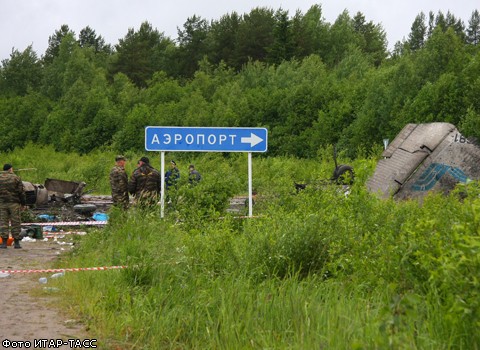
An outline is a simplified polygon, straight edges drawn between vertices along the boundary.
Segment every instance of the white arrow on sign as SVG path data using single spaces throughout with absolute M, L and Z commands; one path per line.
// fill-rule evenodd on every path
M 250 146 L 253 147 L 259 143 L 263 141 L 263 139 L 256 135 L 252 133 L 251 133 L 250 137 L 242 137 L 241 139 L 241 143 L 250 143 Z

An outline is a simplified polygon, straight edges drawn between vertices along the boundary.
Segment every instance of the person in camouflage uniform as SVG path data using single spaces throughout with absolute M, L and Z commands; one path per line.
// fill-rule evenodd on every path
M 113 204 L 114 205 L 124 209 L 127 209 L 129 205 L 128 182 L 128 177 L 125 170 L 126 157 L 119 155 L 115 157 L 116 164 L 111 170 L 109 177 L 111 189 Z
M 10 225 L 11 227 L 11 233 L 14 239 L 14 248 L 21 248 L 20 243 L 21 221 L 21 217 L 20 213 L 22 208 L 26 203 L 26 197 L 21 179 L 13 173 L 13 167 L 9 164 L 5 164 L 1 173 L 0 171 L 0 232 L 2 239 L 2 243 L 0 246 L 3 249 L 7 248 L 7 241 L 9 237 Z
M 129 193 L 135 197 L 135 201 L 140 204 L 146 206 L 150 206 L 154 205 L 158 202 L 161 189 L 161 176 L 158 170 L 154 169 L 149 163 L 149 159 L 146 157 L 142 157 L 138 163 L 138 167 L 132 174 L 128 186 Z

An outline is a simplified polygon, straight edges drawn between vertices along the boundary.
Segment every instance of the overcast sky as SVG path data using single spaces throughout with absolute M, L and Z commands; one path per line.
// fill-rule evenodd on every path
M 156 29 L 172 39 L 177 39 L 177 28 L 182 28 L 188 17 L 195 15 L 207 20 L 218 19 L 223 15 L 235 11 L 240 14 L 249 13 L 254 7 L 266 7 L 275 10 L 281 8 L 288 11 L 291 18 L 298 9 L 304 13 L 314 4 L 320 4 L 323 10 L 323 18 L 332 24 L 341 12 L 347 9 L 352 17 L 359 11 L 365 15 L 366 20 L 382 25 L 387 35 L 389 50 L 398 41 L 407 37 L 415 17 L 422 11 L 427 15 L 431 10 L 435 13 L 441 11 L 445 14 L 449 11 L 467 25 L 473 11 L 480 8 L 480 2 L 475 0 L 326 0 L 317 2 L 310 0 L 179 0 L 172 1 L 163 0 L 0 0 L 0 61 L 9 58 L 13 48 L 23 52 L 30 44 L 39 57 L 43 55 L 48 45 L 48 38 L 65 23 L 78 36 L 81 29 L 89 26 L 108 43 L 113 45 L 117 44 L 119 39 L 124 38 L 129 28 L 139 29 L 142 22 L 147 21 Z

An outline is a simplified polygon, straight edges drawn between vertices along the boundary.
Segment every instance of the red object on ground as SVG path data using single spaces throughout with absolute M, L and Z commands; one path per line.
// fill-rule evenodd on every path
M 11 246 L 14 240 L 13 237 L 9 237 L 7 241 L 7 246 Z M 0 239 L 0 245 L 3 241 L 2 237 L 1 236 Z

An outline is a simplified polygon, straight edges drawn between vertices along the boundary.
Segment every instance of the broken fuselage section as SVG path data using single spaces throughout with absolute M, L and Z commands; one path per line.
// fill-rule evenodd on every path
M 99 203 L 94 197 L 85 195 L 84 190 L 86 186 L 85 182 L 68 181 L 56 179 L 46 179 L 45 184 L 36 184 L 29 182 L 23 181 L 24 190 L 26 195 L 26 204 L 33 212 L 54 217 L 60 217 L 63 221 L 68 220 L 81 220 L 89 218 L 99 209 L 107 210 L 111 203 L 111 200 L 106 202 Z
M 73 205 L 79 204 L 86 184 L 85 182 L 68 181 L 56 179 L 46 179 L 44 185 L 40 184 L 34 184 L 30 182 L 23 181 L 24 190 L 26 195 L 26 204 L 29 206 L 44 207 L 53 202 L 57 203 L 69 203 Z
M 439 191 L 447 194 L 459 183 L 466 183 L 480 178 L 480 147 L 463 136 L 451 123 L 407 124 L 382 154 L 384 159 L 379 160 L 375 172 L 367 183 L 368 189 L 384 198 L 392 197 L 396 199 L 420 198 L 430 191 Z

